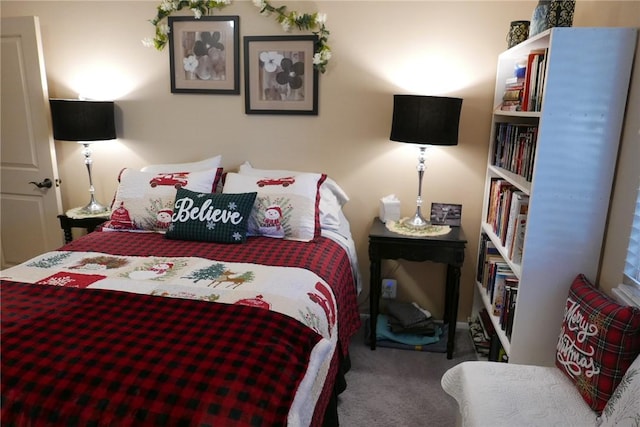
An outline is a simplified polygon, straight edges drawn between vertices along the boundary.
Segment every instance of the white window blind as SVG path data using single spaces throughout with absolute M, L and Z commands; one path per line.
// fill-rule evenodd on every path
M 637 197 L 629 245 L 627 252 L 624 274 L 625 274 L 625 280 L 630 284 L 634 284 L 640 287 L 640 188 Z

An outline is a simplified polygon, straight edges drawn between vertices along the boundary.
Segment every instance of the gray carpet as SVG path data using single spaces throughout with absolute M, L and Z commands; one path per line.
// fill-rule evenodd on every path
M 477 360 L 468 330 L 458 329 L 456 336 L 456 346 L 453 359 L 448 360 L 445 353 L 434 353 L 378 347 L 373 351 L 364 343 L 364 326 L 354 338 L 350 346 L 350 352 L 352 364 L 351 370 L 346 374 L 347 388 L 338 398 L 338 412 L 341 427 L 392 427 L 419 426 L 450 427 L 455 426 L 457 407 L 454 399 L 449 396 L 441 389 L 440 380 L 444 372 L 449 368 L 465 360 Z

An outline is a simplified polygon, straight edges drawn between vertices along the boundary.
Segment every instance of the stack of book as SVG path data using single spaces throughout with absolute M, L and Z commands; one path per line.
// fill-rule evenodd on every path
M 504 111 L 521 111 L 525 85 L 525 77 L 514 77 L 516 76 L 506 79 L 505 84 L 505 88 L 503 96 L 503 100 L 501 104 L 500 109 Z

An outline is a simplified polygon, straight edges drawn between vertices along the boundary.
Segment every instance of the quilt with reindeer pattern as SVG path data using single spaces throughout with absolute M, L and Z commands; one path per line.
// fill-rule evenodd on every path
M 353 278 L 347 256 L 338 244 L 325 237 L 313 242 L 297 242 L 255 237 L 240 245 L 167 240 L 160 234 L 96 232 L 2 272 L 2 372 L 3 423 L 87 424 L 108 419 L 111 425 L 314 425 L 320 424 L 335 381 L 336 364 L 359 325 Z

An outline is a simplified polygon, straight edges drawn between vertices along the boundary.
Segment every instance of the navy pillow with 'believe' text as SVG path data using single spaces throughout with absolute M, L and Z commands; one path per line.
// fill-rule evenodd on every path
M 172 239 L 202 241 L 224 243 L 242 243 L 246 241 L 248 221 L 257 194 L 256 192 L 235 194 L 205 193 L 200 193 L 181 188 L 176 193 L 171 223 L 166 233 L 166 237 Z

